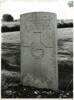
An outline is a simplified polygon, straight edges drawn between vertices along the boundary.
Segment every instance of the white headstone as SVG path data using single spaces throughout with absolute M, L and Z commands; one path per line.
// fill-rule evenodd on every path
M 20 23 L 21 31 L 21 62 L 21 77 L 22 81 L 25 86 L 32 86 L 40 88 L 47 88 L 57 90 L 58 88 L 58 72 L 57 59 L 56 54 L 57 56 L 56 49 L 56 42 L 57 27 L 56 18 L 56 14 L 52 13 L 44 12 L 32 12 L 34 13 L 29 13 L 21 15 Z

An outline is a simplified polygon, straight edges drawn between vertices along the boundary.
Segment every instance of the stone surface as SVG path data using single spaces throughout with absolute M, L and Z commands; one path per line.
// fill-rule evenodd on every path
M 44 12 L 32 12 L 34 13 L 29 13 L 21 15 L 20 23 L 21 29 L 20 27 L 21 33 L 21 79 L 24 85 L 27 86 L 32 86 L 42 88 L 47 88 L 57 90 L 58 88 L 58 71 L 57 60 L 56 41 L 57 27 L 56 18 L 56 14 L 52 13 Z

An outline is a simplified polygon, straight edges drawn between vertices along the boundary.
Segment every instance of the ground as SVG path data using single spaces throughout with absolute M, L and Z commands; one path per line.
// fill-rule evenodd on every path
M 71 28 L 60 28 L 59 30 L 58 28 L 57 40 L 58 48 L 57 52 L 58 56 L 58 68 L 59 76 L 58 74 L 59 78 L 59 89 L 56 91 L 49 89 L 41 89 L 33 87 L 25 86 L 22 85 L 20 78 L 20 32 L 7 32 L 2 34 L 2 69 L 1 74 L 2 72 L 1 79 L 2 79 L 1 84 L 2 86 L 1 91 L 2 89 L 1 93 L 2 98 L 72 98 L 73 94 L 73 63 L 73 45 L 72 47 L 73 43 L 73 29 Z

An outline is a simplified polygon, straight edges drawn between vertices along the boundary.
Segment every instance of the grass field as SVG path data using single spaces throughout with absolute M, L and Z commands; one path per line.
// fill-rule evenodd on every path
M 20 78 L 20 34 L 19 30 L 18 32 L 7 32 L 2 34 L 2 72 L 1 70 L 2 74 L 2 97 L 5 98 L 5 97 L 10 98 L 8 97 L 13 98 L 23 98 L 21 97 L 28 98 L 34 97 L 41 98 L 55 98 L 59 97 L 64 98 L 72 98 L 73 82 L 72 84 L 73 76 L 73 29 L 71 28 L 60 28 L 58 29 L 57 40 L 58 48 L 57 52 L 58 56 L 58 64 L 59 80 L 59 89 L 58 91 L 60 92 L 49 90 L 43 90 L 32 87 L 24 87 L 21 85 Z M 51 91 L 52 93 L 49 92 Z M 24 93 L 26 94 L 23 94 Z

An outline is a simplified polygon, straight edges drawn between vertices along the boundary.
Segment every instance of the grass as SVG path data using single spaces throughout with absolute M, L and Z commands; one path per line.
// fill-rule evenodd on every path
M 2 98 L 72 98 L 73 96 L 73 58 L 72 41 L 72 30 L 71 28 L 69 29 L 62 29 L 58 30 L 59 34 L 58 32 L 58 70 L 59 74 L 58 72 L 59 80 L 59 89 L 56 91 L 49 89 L 43 89 L 32 87 L 27 86 L 23 86 L 22 82 L 21 84 L 20 75 L 20 43 L 15 42 L 19 40 L 20 39 L 18 39 L 20 35 L 19 36 L 19 32 L 13 32 L 12 34 L 10 33 L 4 33 L 3 36 L 3 42 L 5 42 L 6 43 L 2 43 L 2 67 L 1 65 L 2 69 L 1 82 L 2 83 L 1 86 L 2 86 L 1 91 L 2 95 L 1 93 Z M 11 40 L 12 38 L 12 42 Z

